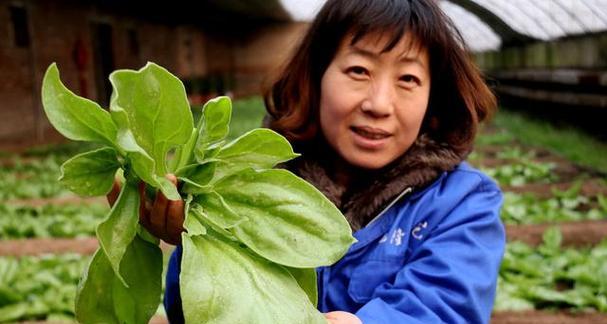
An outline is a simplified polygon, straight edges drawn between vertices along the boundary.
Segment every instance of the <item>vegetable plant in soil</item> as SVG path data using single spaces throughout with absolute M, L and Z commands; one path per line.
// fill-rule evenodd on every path
M 56 64 L 50 65 L 43 79 L 42 98 L 45 112 L 52 125 L 68 139 L 101 143 L 100 148 L 74 156 L 62 165 L 60 181 L 71 190 L 83 196 L 105 195 L 110 191 L 117 171 L 122 170 L 124 181 L 119 197 L 106 218 L 97 226 L 96 233 L 100 245 L 81 280 L 76 299 L 76 319 L 84 323 L 147 323 L 158 307 L 161 291 L 162 254 L 158 246 L 159 241 L 138 224 L 140 200 L 138 185 L 143 180 L 149 192 L 161 191 L 168 199 L 186 201 L 180 288 L 185 319 L 188 323 L 326 323 L 324 317 L 315 308 L 317 300 L 315 267 L 332 264 L 342 257 L 354 240 L 347 221 L 335 206 L 314 187 L 288 171 L 272 167 L 298 156 L 285 138 L 269 129 L 255 129 L 226 144 L 232 108 L 228 97 L 220 97 L 205 103 L 199 122 L 195 126 L 183 84 L 180 80 L 158 65 L 149 63 L 140 70 L 118 70 L 109 75 L 113 90 L 108 112 L 93 101 L 75 95 L 62 84 Z M 177 189 L 165 176 L 168 172 L 176 174 L 181 184 Z

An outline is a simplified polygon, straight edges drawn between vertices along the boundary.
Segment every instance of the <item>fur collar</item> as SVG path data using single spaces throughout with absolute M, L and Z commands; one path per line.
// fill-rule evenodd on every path
M 312 184 L 328 197 L 344 214 L 354 231 L 363 227 L 383 210 L 394 199 L 405 190 L 410 187 L 414 190 L 418 190 L 428 185 L 444 172 L 454 169 L 470 152 L 470 148 L 458 151 L 446 144 L 436 142 L 427 135 L 421 135 L 407 152 L 398 159 L 380 170 L 361 172 L 348 188 L 339 185 L 333 178 L 334 173 L 330 164 L 331 156 L 334 152 L 324 141 L 320 144 L 316 140 L 314 145 L 296 146 L 298 152 L 303 153 L 301 157 L 286 163 L 285 167 Z

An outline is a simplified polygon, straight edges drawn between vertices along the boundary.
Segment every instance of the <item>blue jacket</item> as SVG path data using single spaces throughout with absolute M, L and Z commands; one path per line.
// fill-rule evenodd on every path
M 354 233 L 357 241 L 342 259 L 332 266 L 318 268 L 319 310 L 325 312 L 340 310 L 355 313 L 364 324 L 405 323 L 488 323 L 495 295 L 497 276 L 505 245 L 505 232 L 499 217 L 502 195 L 496 184 L 489 178 L 463 162 L 454 171 L 444 173 L 432 184 L 423 190 L 411 194 L 407 191 L 378 217 L 362 229 Z M 165 298 L 165 307 L 171 323 L 183 322 L 179 297 L 178 278 L 181 251 L 179 247 L 172 256 L 169 265 Z

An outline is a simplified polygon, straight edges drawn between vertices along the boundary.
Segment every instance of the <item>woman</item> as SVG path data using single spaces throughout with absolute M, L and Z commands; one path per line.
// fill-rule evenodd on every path
M 313 184 L 327 196 L 346 216 L 358 241 L 340 261 L 332 266 L 318 269 L 319 307 L 330 323 L 487 323 L 489 319 L 495 293 L 497 275 L 505 244 L 504 230 L 499 218 L 502 193 L 493 181 L 463 161 L 472 149 L 478 124 L 495 109 L 495 99 L 466 53 L 461 37 L 433 0 L 329 0 L 321 10 L 304 38 L 266 95 L 269 127 L 286 136 L 302 156 L 284 166 Z M 182 202 L 169 202 L 160 196 L 151 210 L 143 213 L 142 224 L 165 241 L 178 243 L 183 217 Z M 170 322 L 182 322 L 178 277 L 181 252 L 179 246 L 170 261 L 165 304 Z

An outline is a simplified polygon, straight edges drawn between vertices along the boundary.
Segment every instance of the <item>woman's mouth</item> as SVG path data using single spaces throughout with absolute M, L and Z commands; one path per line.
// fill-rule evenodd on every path
M 392 135 L 388 132 L 384 130 L 376 128 L 368 127 L 364 127 L 366 126 L 360 127 L 352 126 L 351 129 L 352 130 L 359 135 L 371 139 L 382 139 L 390 136 Z
M 362 148 L 367 149 L 374 149 L 374 150 L 382 148 L 387 142 L 387 139 L 393 135 L 386 131 L 381 129 L 364 126 L 361 127 L 353 126 L 349 128 L 354 134 L 354 140 L 356 145 Z

